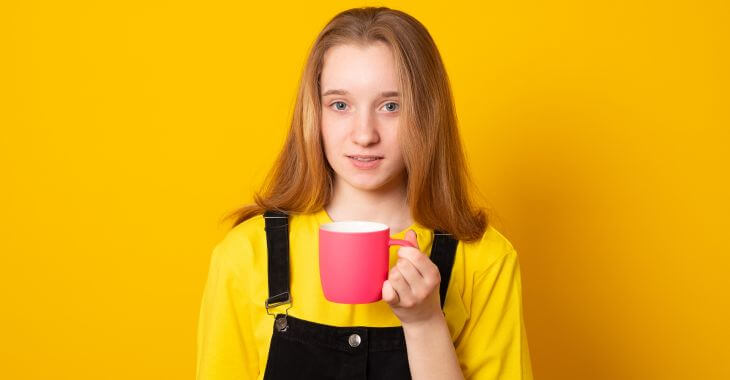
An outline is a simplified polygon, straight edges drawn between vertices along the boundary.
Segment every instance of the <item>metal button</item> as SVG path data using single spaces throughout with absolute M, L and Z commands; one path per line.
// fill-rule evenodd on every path
M 361 341 L 361 339 L 359 335 L 357 334 L 352 334 L 351 336 L 350 334 L 348 341 L 351 347 L 356 347 L 360 345 Z
M 275 322 L 276 328 L 279 331 L 285 331 L 288 329 L 288 325 L 287 321 L 285 317 L 279 317 L 281 318 L 277 318 Z

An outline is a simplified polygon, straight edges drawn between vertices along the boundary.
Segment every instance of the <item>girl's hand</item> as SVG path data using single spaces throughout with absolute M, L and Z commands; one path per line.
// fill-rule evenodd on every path
M 423 253 L 418 249 L 411 247 L 403 246 L 398 249 L 398 262 L 389 271 L 388 279 L 383 283 L 382 296 L 384 301 L 389 304 L 393 311 L 403 324 L 415 324 L 428 321 L 435 317 L 442 317 L 439 294 L 440 274 L 436 265 Z M 405 239 L 418 247 L 416 231 L 410 230 L 406 232 Z

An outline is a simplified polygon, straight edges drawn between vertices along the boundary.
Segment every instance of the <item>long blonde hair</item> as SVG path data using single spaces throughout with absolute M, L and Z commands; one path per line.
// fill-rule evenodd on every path
M 321 104 L 319 80 L 323 64 L 323 57 L 328 48 L 342 44 L 366 45 L 380 40 L 392 48 L 397 69 L 402 96 L 401 119 L 399 134 L 407 178 L 407 201 L 413 219 L 427 228 L 446 231 L 461 241 L 474 241 L 482 237 L 488 223 L 486 208 L 477 207 L 469 190 L 472 184 L 458 133 L 456 116 L 449 80 L 436 45 L 426 28 L 417 20 L 404 12 L 384 7 L 363 7 L 350 9 L 337 14 L 318 35 L 306 62 L 300 83 L 292 120 L 283 148 L 279 154 L 260 191 L 254 194 L 254 202 L 230 213 L 223 219 L 236 218 L 234 226 L 266 210 L 277 210 L 292 214 L 318 211 L 325 206 L 333 194 L 334 172 L 325 157 L 321 136 Z

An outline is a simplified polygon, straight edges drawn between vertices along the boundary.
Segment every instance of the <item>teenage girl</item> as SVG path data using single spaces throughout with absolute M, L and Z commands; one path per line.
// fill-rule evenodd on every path
M 476 206 L 468 191 L 470 180 L 463 155 L 448 77 L 438 51 L 427 29 L 409 14 L 383 7 L 350 9 L 335 16 L 318 35 L 305 66 L 286 143 L 254 204 L 235 211 L 236 224 L 214 249 L 201 305 L 197 341 L 197 380 L 249 379 L 480 379 L 532 379 L 522 308 L 520 272 L 517 254 L 509 241 L 488 223 L 485 211 Z M 382 301 L 354 305 L 329 302 L 322 293 L 318 263 L 318 229 L 321 224 L 346 220 L 369 220 L 389 225 L 393 238 L 409 240 L 418 248 L 391 246 L 389 275 L 382 288 Z

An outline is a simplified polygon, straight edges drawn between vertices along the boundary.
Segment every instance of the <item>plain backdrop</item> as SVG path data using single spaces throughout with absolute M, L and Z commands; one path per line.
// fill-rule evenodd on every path
M 536 379 L 730 379 L 728 218 L 730 118 L 728 114 L 730 7 L 725 1 L 615 1 L 335 2 L 149 1 L 18 1 L 0 5 L 0 226 L 0 364 L 4 379 L 193 379 L 197 317 L 212 248 L 231 226 L 219 222 L 223 215 L 250 200 L 284 141 L 306 52 L 325 23 L 339 11 L 359 5 L 384 5 L 409 12 L 428 28 L 441 52 L 451 80 L 470 170 L 493 211 L 492 223 L 511 240 L 520 255 L 526 325 Z

